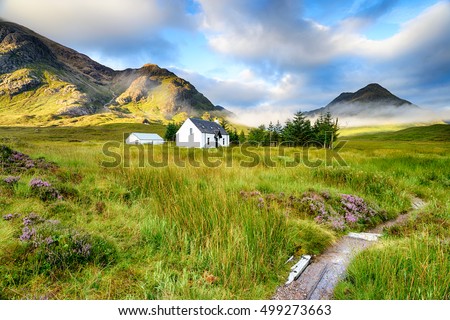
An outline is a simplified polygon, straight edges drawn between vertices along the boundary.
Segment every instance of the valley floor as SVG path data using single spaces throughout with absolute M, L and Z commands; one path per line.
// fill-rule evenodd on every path
M 368 230 L 409 210 L 411 197 L 422 198 L 427 205 L 416 210 L 403 224 L 388 226 L 380 242 L 355 257 L 333 294 L 335 299 L 450 299 L 450 225 L 448 189 L 450 185 L 450 145 L 448 141 L 410 140 L 363 136 L 352 138 L 339 151 L 313 150 L 262 148 L 231 148 L 222 152 L 181 149 L 173 147 L 123 149 L 123 132 L 136 131 L 123 125 L 112 125 L 104 128 L 0 128 L 1 160 L 0 185 L 0 299 L 268 299 L 286 279 L 291 265 L 284 262 L 292 255 L 321 254 L 347 233 Z

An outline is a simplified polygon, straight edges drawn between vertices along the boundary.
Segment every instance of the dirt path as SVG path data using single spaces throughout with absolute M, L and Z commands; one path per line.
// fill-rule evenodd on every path
M 370 241 L 356 238 L 346 235 L 322 254 L 316 257 L 297 280 L 288 285 L 280 286 L 272 299 L 277 300 L 308 300 L 331 299 L 334 288 L 338 282 L 344 275 L 348 265 L 353 257 L 358 253 L 370 246 L 376 243 L 376 241 Z M 384 228 L 405 223 L 408 219 L 411 212 L 424 206 L 425 204 L 421 199 L 415 198 L 412 201 L 412 210 L 405 214 L 399 216 L 395 219 L 381 224 L 375 228 L 368 231 L 369 234 L 378 234 L 382 232 Z

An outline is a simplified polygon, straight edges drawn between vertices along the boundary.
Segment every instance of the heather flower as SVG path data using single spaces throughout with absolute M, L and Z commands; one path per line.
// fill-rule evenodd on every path
M 19 239 L 22 241 L 28 241 L 32 239 L 36 234 L 36 230 L 33 228 L 31 228 L 31 229 L 27 226 L 22 229 L 22 235 L 20 235 Z
M 12 213 L 5 215 L 3 217 L 4 220 L 8 221 L 13 219 L 13 217 L 14 219 L 16 215 L 14 214 L 10 214 Z
M 47 188 L 51 187 L 51 184 L 48 182 L 37 178 L 33 178 L 30 182 L 29 184 L 31 188 Z
M 40 216 L 35 213 L 30 213 L 27 217 L 23 218 L 23 225 L 26 226 L 32 225 L 38 223 L 38 222 L 42 222 L 43 220 Z
M 333 229 L 341 231 L 345 229 L 345 223 L 342 218 L 341 216 L 334 216 L 330 219 L 329 223 L 330 221 L 331 226 Z
M 33 161 L 34 160 L 27 160 L 25 163 L 25 168 L 30 169 L 35 167 L 35 165 Z
M 352 224 L 358 221 L 358 219 L 354 214 L 347 212 L 345 215 L 345 219 L 347 222 Z
M 63 198 L 62 196 L 56 188 L 52 187 L 51 183 L 38 178 L 33 178 L 30 182 L 29 184 L 33 193 L 38 196 L 44 201 L 57 199 L 60 200 Z
M 355 223 L 358 221 L 367 221 L 376 214 L 375 210 L 369 207 L 363 199 L 356 196 L 345 194 L 341 194 L 341 202 L 344 213 L 345 218 L 347 222 L 351 223 Z
M 13 153 L 11 157 L 13 161 L 20 161 L 24 160 L 25 156 L 24 154 L 19 152 L 14 152 L 16 153 Z
M 5 184 L 11 185 L 18 184 L 16 183 L 20 180 L 20 176 L 8 176 L 7 178 L 3 179 L 3 182 L 7 183 Z

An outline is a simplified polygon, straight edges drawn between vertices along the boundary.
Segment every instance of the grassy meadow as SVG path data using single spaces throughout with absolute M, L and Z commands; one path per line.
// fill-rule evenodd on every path
M 420 139 L 397 139 L 390 133 L 351 137 L 339 151 L 289 148 L 282 149 L 250 147 L 246 149 L 206 150 L 181 149 L 174 147 L 132 147 L 123 149 L 123 132 L 149 131 L 164 135 L 163 125 L 111 124 L 102 126 L 78 127 L 0 127 L 0 145 L 5 159 L 17 159 L 0 168 L 0 299 L 270 299 L 276 288 L 286 280 L 290 265 L 284 263 L 292 255 L 319 254 L 346 232 L 365 230 L 411 209 L 411 197 L 419 197 L 428 204 L 416 211 L 405 226 L 389 228 L 381 242 L 356 258 L 350 266 L 348 276 L 337 287 L 335 297 L 339 299 L 450 299 L 450 215 L 448 193 L 450 185 L 450 139 L 423 139 L 428 135 L 448 137 L 449 126 L 415 128 L 415 133 L 407 132 L 408 138 L 415 135 Z M 149 159 L 155 162 L 168 165 L 150 165 Z

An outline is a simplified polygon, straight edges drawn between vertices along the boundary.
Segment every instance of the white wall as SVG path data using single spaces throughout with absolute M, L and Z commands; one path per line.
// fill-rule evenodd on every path
M 187 119 L 183 124 L 178 131 L 176 135 L 176 145 L 178 146 L 193 147 L 204 147 L 204 143 L 202 138 L 202 134 L 200 130 L 194 125 L 190 119 Z M 190 141 L 189 140 L 191 130 L 192 129 L 193 135 L 193 139 L 194 140 Z
M 215 147 L 215 143 L 214 134 L 202 133 L 188 118 L 183 124 L 178 131 L 176 136 L 176 145 L 184 147 L 195 147 L 206 148 L 211 147 L 211 148 Z M 230 143 L 229 139 L 229 135 L 224 135 L 218 142 L 219 146 L 227 147 Z M 194 135 L 194 140 L 189 142 L 190 131 L 191 127 Z M 209 145 L 207 144 L 208 138 L 210 138 L 210 142 Z
M 214 134 L 203 133 L 203 145 L 206 147 L 215 147 L 215 141 Z M 227 135 L 223 135 L 222 138 L 218 139 L 218 145 L 221 146 L 225 147 L 229 146 L 229 136 Z M 210 142 L 209 145 L 207 144 L 208 140 L 208 138 L 210 138 Z
M 138 138 L 134 135 L 132 134 L 128 136 L 126 140 L 126 144 L 136 144 L 136 141 L 138 141 Z

